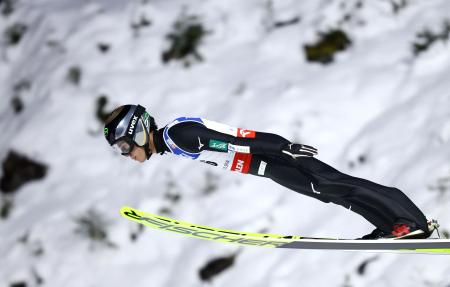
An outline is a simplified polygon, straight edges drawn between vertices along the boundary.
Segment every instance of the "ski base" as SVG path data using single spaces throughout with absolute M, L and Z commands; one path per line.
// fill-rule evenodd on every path
M 270 248 L 305 249 L 313 249 L 334 250 L 357 251 L 391 252 L 412 253 L 443 254 L 450 254 L 450 239 L 389 239 L 367 240 L 350 239 L 328 238 L 319 238 L 296 236 L 287 236 L 274 234 L 254 233 L 242 232 L 222 229 L 195 224 L 145 212 L 126 206 L 121 208 L 120 213 L 125 218 L 158 230 L 173 232 L 187 236 L 224 243 L 229 243 L 247 246 L 256 246 Z

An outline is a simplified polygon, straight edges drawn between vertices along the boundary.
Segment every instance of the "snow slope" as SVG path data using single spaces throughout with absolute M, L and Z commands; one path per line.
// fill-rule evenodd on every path
M 145 1 L 19 0 L 12 15 L 0 17 L 1 30 L 16 22 L 26 23 L 28 29 L 19 45 L 10 47 L 2 40 L 0 48 L 0 127 L 2 131 L 0 157 L 4 159 L 11 148 L 48 165 L 50 169 L 47 178 L 23 186 L 14 197 L 14 207 L 8 219 L 0 220 L 0 287 L 23 281 L 34 287 L 42 277 L 42 286 L 168 286 L 445 286 L 449 285 L 450 260 L 444 256 L 381 254 L 317 251 L 269 250 L 250 247 L 242 249 L 144 229 L 133 242 L 129 237 L 138 228 L 118 215 L 119 208 L 125 204 L 155 213 L 169 207 L 171 216 L 200 224 L 246 231 L 265 230 L 272 233 L 356 237 L 371 231 L 373 227 L 362 218 L 340 207 L 322 203 L 295 193 L 264 179 L 227 172 L 181 158 L 155 156 L 144 164 L 134 163 L 114 154 L 104 141 L 101 123 L 95 118 L 96 100 L 101 93 L 109 97 L 108 109 L 127 103 L 139 103 L 147 107 L 160 126 L 179 116 L 198 116 L 244 128 L 275 133 L 319 148 L 319 158 L 345 172 L 401 189 L 417 203 L 429 217 L 438 218 L 444 230 L 450 230 L 449 193 L 438 193 L 434 187 L 441 183 L 448 191 L 450 172 L 450 57 L 448 44 L 440 41 L 415 58 L 411 48 L 417 33 L 427 27 L 435 32 L 450 15 L 450 2 L 443 0 L 411 1 L 397 13 L 393 13 L 391 1 L 364 1 L 359 9 L 356 1 L 219 1 L 207 0 Z M 186 69 L 179 63 L 162 64 L 161 54 L 168 46 L 166 36 L 183 10 L 198 17 L 210 32 L 198 49 L 205 60 Z M 349 49 L 337 55 L 334 63 L 326 66 L 306 62 L 302 48 L 304 44 L 316 41 L 318 32 L 338 25 L 348 12 L 353 16 L 341 25 L 354 42 Z M 94 209 L 106 222 L 108 238 L 117 248 L 106 247 L 77 234 L 75 218 L 87 213 Z M 213 278 L 210 285 L 201 281 L 198 272 L 210 259 L 235 253 L 237 257 L 232 267 Z M 14 86 L 25 78 L 32 83 L 21 95 L 25 109 L 16 115 L 11 108 Z M 76 66 L 82 70 L 80 85 L 67 82 L 67 70 Z M 145 14 L 152 24 L 136 32 L 129 27 Z M 273 23 L 298 17 L 299 23 L 275 29 Z M 97 48 L 98 43 L 110 43 L 110 51 L 102 55 Z M 204 191 L 211 182 L 218 186 L 206 196 Z M 180 201 L 170 200 L 166 194 L 180 194 Z M 370 261 L 362 272 L 357 271 L 366 260 Z

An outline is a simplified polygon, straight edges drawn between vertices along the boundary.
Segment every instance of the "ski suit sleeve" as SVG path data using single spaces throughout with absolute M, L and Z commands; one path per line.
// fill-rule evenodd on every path
M 170 135 L 177 144 L 191 152 L 198 152 L 204 150 L 209 150 L 219 152 L 224 152 L 233 151 L 241 153 L 248 153 L 262 155 L 275 155 L 280 156 L 282 147 L 286 146 L 290 141 L 276 134 L 261 132 L 255 132 L 251 131 L 251 137 L 248 138 L 235 136 L 211 129 L 199 123 L 193 122 L 188 122 L 184 123 L 181 123 L 171 128 Z

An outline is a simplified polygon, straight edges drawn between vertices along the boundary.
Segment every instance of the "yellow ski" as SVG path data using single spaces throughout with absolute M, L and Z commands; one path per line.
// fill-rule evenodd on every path
M 126 206 L 121 208 L 120 213 L 125 218 L 150 227 L 159 230 L 172 232 L 191 237 L 225 243 L 230 243 L 248 246 L 256 246 L 270 248 L 311 249 L 376 251 L 393 252 L 443 254 L 450 254 L 450 240 L 446 239 L 402 239 L 398 240 L 390 239 L 366 240 L 327 238 L 319 238 L 295 236 L 288 236 L 273 234 L 251 233 L 222 229 L 195 224 L 145 212 Z

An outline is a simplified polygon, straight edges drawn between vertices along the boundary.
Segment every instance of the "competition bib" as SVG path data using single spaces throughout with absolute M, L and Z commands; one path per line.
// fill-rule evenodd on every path
M 200 118 L 194 118 L 180 117 L 175 120 L 165 127 L 163 135 L 165 143 L 173 154 L 186 157 L 206 163 L 211 165 L 218 166 L 224 169 L 244 173 L 248 173 L 252 157 L 249 147 L 245 146 L 239 146 L 224 142 L 212 140 L 208 143 L 203 143 L 200 138 L 198 138 L 200 150 L 202 146 L 207 145 L 223 152 L 206 150 L 195 153 L 188 152 L 178 147 L 170 137 L 168 133 L 171 127 L 183 122 L 196 122 L 202 124 L 208 128 L 222 133 L 231 135 L 235 137 L 251 138 L 255 138 L 255 131 L 241 129 L 233 127 L 220 123 Z

